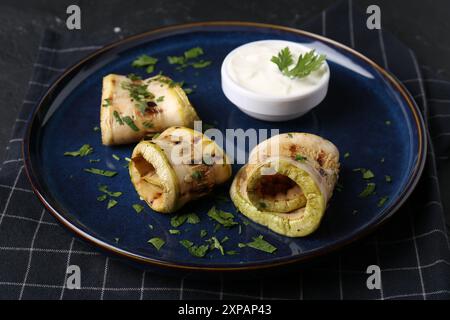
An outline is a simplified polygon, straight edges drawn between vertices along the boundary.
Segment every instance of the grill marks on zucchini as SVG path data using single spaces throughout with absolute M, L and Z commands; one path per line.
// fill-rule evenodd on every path
M 149 141 L 142 141 L 135 148 L 130 166 L 130 175 L 133 183 L 140 196 L 157 212 L 172 212 L 178 209 L 188 202 L 196 199 L 209 193 L 215 185 L 222 183 L 231 176 L 231 168 L 229 164 L 215 163 L 208 165 L 202 163 L 203 150 L 225 158 L 224 152 L 217 145 L 202 134 L 191 129 L 180 127 L 171 127 L 163 132 L 160 136 Z M 200 156 L 195 154 L 201 149 Z M 206 148 L 199 149 L 201 145 Z M 198 160 L 193 157 L 200 157 Z
M 161 132 L 172 126 L 178 125 L 192 127 L 194 122 L 199 118 L 183 90 L 177 84 L 169 85 L 173 82 L 170 78 L 160 75 L 146 79 L 110 74 L 103 78 L 102 105 L 107 98 L 110 103 L 108 107 L 101 107 L 101 127 L 103 145 L 110 145 L 127 144 L 139 141 L 147 135 Z

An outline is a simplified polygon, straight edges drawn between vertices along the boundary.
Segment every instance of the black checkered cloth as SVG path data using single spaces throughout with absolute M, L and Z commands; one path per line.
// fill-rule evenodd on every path
M 6 161 L 1 165 L 0 178 L 0 299 L 110 299 L 117 298 L 140 299 L 240 299 L 446 299 L 450 298 L 450 249 L 439 185 L 439 170 L 448 169 L 450 140 L 450 82 L 423 73 L 414 53 L 386 31 L 366 29 L 367 14 L 347 1 L 327 10 L 301 28 L 329 37 L 356 49 L 377 62 L 395 75 L 410 91 L 416 100 L 426 120 L 430 145 L 425 170 L 415 191 L 399 212 L 373 235 L 337 253 L 306 265 L 296 271 L 274 273 L 285 275 L 235 281 L 231 274 L 202 281 L 195 277 L 176 277 L 140 270 L 102 254 L 68 234 L 43 207 L 31 190 L 25 174 L 21 150 L 22 139 L 27 122 L 37 102 L 55 78 L 66 68 L 112 39 L 92 43 L 72 32 L 62 35 L 47 31 L 40 46 L 28 92 L 8 145 Z M 369 290 L 366 285 L 368 265 L 377 265 L 381 268 L 382 286 L 380 290 Z M 77 264 L 81 269 L 81 288 L 69 290 L 66 286 L 66 267 Z

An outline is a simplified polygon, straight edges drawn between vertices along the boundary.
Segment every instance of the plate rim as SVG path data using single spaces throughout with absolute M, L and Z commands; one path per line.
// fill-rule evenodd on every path
M 66 69 L 48 88 L 34 108 L 26 126 L 26 131 L 22 145 L 22 151 L 25 171 L 33 191 L 44 206 L 56 219 L 62 225 L 77 236 L 96 248 L 145 265 L 163 267 L 171 269 L 194 271 L 233 272 L 240 271 L 272 268 L 284 265 L 289 265 L 310 260 L 314 258 L 328 254 L 344 247 L 372 233 L 393 216 L 409 197 L 415 188 L 422 174 L 426 162 L 427 146 L 426 126 L 420 110 L 408 90 L 396 77 L 379 65 L 358 51 L 339 42 L 311 32 L 296 28 L 273 24 L 239 21 L 209 21 L 178 24 L 156 28 L 115 41 L 95 51 Z M 36 116 L 43 107 L 46 101 L 64 79 L 86 63 L 107 51 L 116 48 L 133 41 L 147 37 L 160 35 L 167 36 L 182 32 L 188 32 L 203 27 L 246 27 L 260 29 L 271 29 L 300 35 L 317 40 L 345 51 L 367 63 L 381 74 L 400 95 L 406 103 L 412 113 L 418 132 L 418 153 L 412 172 L 402 191 L 390 207 L 385 208 L 378 218 L 369 225 L 331 245 L 295 257 L 282 257 L 272 261 L 254 262 L 243 265 L 237 265 L 231 266 L 226 263 L 214 266 L 208 266 L 192 263 L 181 264 L 148 257 L 122 249 L 99 239 L 74 225 L 60 213 L 54 207 L 46 198 L 46 191 L 40 186 L 32 165 L 30 149 L 30 139 Z

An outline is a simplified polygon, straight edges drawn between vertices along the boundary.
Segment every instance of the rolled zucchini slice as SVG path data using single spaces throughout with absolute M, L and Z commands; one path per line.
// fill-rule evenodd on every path
M 255 222 L 266 226 L 275 232 L 290 237 L 301 237 L 309 235 L 317 229 L 323 216 L 337 180 L 339 171 L 339 153 L 337 148 L 329 141 L 315 135 L 303 133 L 290 133 L 276 136 L 269 139 L 256 146 L 249 156 L 249 163 L 240 169 L 233 182 L 230 191 L 231 198 L 239 211 Z
M 221 184 L 228 180 L 231 175 L 231 167 L 229 159 L 222 149 L 213 141 L 201 133 L 188 128 L 180 127 L 172 127 L 167 129 L 154 139 L 141 141 L 133 151 L 129 167 L 129 171 L 132 183 L 140 196 L 153 210 L 163 213 L 170 213 L 176 211 L 188 202 L 199 198 L 211 192 L 214 186 Z
M 193 127 L 194 121 L 199 119 L 194 109 L 190 103 L 183 89 L 169 78 L 161 75 L 143 80 L 119 75 L 111 74 L 103 77 L 102 99 L 100 117 L 100 124 L 102 136 L 102 144 L 107 145 L 116 145 L 137 142 L 147 135 L 161 132 L 172 126 L 178 126 Z

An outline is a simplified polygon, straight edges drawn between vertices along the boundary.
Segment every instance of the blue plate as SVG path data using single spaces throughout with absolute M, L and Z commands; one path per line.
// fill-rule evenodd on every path
M 80 237 L 109 252 L 146 264 L 197 270 L 239 270 L 271 267 L 307 259 L 329 252 L 361 237 L 378 226 L 395 212 L 411 193 L 423 169 L 426 151 L 423 122 L 417 107 L 405 89 L 389 74 L 369 59 L 349 48 L 326 38 L 302 31 L 277 26 L 249 23 L 216 22 L 192 24 L 165 28 L 131 37 L 103 48 L 69 69 L 50 88 L 35 112 L 24 143 L 24 155 L 27 172 L 36 193 L 51 213 L 64 225 Z M 127 74 L 134 72 L 145 76 L 144 72 L 131 67 L 131 62 L 138 56 L 145 53 L 160 58 L 156 68 L 178 81 L 184 80 L 187 87 L 197 87 L 189 97 L 203 121 L 214 125 L 223 131 L 227 128 L 275 128 L 283 132 L 296 131 L 314 133 L 332 141 L 340 149 L 342 166 L 339 182 L 343 190 L 334 194 L 321 225 L 315 233 L 305 238 L 289 238 L 278 235 L 265 228 L 253 223 L 236 211 L 232 203 L 210 196 L 190 204 L 180 212 L 196 212 L 201 218 L 201 222 L 194 225 L 185 224 L 180 228 L 182 235 L 169 235 L 171 216 L 157 213 L 147 207 L 140 215 L 133 210 L 132 204 L 141 203 L 130 181 L 124 157 L 129 157 L 134 146 L 106 147 L 101 144 L 100 133 L 92 129 L 99 124 L 99 117 L 102 77 L 110 73 Z M 220 69 L 222 60 L 232 49 L 245 43 L 264 39 L 281 39 L 303 43 L 326 55 L 331 71 L 329 92 L 324 101 L 311 112 L 297 120 L 281 123 L 269 123 L 250 118 L 230 103 L 222 93 L 220 82 Z M 199 235 L 202 229 L 220 239 L 227 236 L 231 239 L 224 244 L 225 249 L 240 251 L 237 255 L 222 255 L 214 249 L 203 258 L 192 257 L 178 242 L 182 239 L 188 239 L 198 244 L 204 241 Z M 182 54 L 186 50 L 198 46 L 202 47 L 205 53 L 204 58 L 212 61 L 212 65 L 203 69 L 190 69 L 180 72 L 166 62 L 166 56 Z M 205 214 L 213 205 L 235 214 L 242 227 L 229 229 L 221 228 L 214 234 L 215 225 Z M 106 203 L 97 201 L 99 184 L 107 184 L 110 190 L 123 192 L 116 207 L 106 210 Z M 376 195 L 365 198 L 357 197 L 367 183 L 354 168 L 369 168 L 375 173 Z M 259 235 L 277 247 L 277 251 L 271 254 L 248 248 L 238 248 L 238 242 L 248 242 Z M 82 158 L 64 157 L 63 152 L 75 150 L 85 143 L 92 145 L 95 151 L 91 156 Z M 112 179 L 87 173 L 82 170 L 89 167 L 115 170 L 120 173 Z M 146 241 L 153 237 L 163 238 L 166 243 L 159 252 Z M 229 183 L 213 192 L 228 197 Z M 381 197 L 389 197 L 383 206 L 377 206 Z M 392 183 L 385 182 L 385 175 L 392 176 Z M 88 159 L 102 159 L 97 163 L 89 163 Z M 240 165 L 235 165 L 233 169 L 235 174 Z M 121 160 L 114 160 L 113 154 L 119 156 Z

